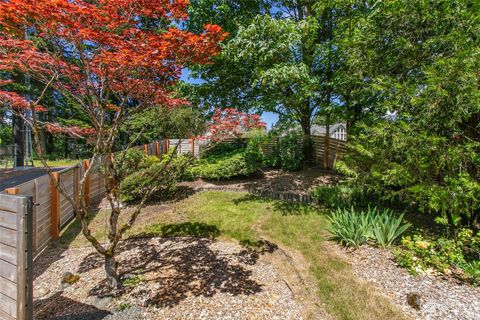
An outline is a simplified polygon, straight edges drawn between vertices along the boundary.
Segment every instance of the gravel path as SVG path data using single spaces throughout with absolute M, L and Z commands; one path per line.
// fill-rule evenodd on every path
M 359 276 L 371 282 L 382 292 L 389 297 L 407 313 L 412 317 L 418 319 L 480 319 L 480 287 L 475 288 L 466 284 L 462 284 L 431 276 L 412 276 L 404 269 L 397 266 L 390 251 L 368 246 L 363 246 L 356 250 L 345 254 Z M 407 295 L 418 294 L 420 305 L 420 310 L 413 309 L 407 302 Z
M 301 308 L 294 300 L 292 291 L 273 266 L 261 255 L 246 250 L 237 244 L 209 239 L 191 238 L 142 238 L 123 242 L 120 252 L 120 273 L 133 284 L 124 288 L 114 297 L 106 296 L 102 259 L 91 248 L 80 248 L 63 251 L 57 248 L 48 249 L 36 263 L 34 286 L 35 306 L 35 319 L 102 319 L 109 320 L 144 319 L 291 319 L 302 319 Z M 67 272 L 80 275 L 80 279 L 72 285 L 61 285 L 62 275 Z

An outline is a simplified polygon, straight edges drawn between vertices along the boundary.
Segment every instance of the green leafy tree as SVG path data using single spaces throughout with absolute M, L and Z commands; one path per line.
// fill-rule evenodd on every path
M 383 197 L 400 199 L 422 210 L 438 213 L 438 221 L 453 227 L 462 223 L 473 225 L 480 217 L 480 78 L 480 37 L 480 3 L 476 1 L 422 1 L 392 0 L 381 2 L 368 2 L 368 9 L 353 16 L 339 42 L 346 62 L 355 75 L 337 74 L 339 80 L 343 80 L 346 88 L 351 87 L 351 101 L 369 102 L 367 116 L 363 106 L 361 121 L 355 126 L 356 134 L 350 144 L 350 152 L 343 168 L 356 177 L 357 181 Z M 356 106 L 349 105 L 351 113 Z
M 204 114 L 198 109 L 187 106 L 183 106 L 171 110 L 159 107 L 146 110 L 131 117 L 123 128 L 122 133 L 126 138 L 126 143 L 133 142 L 137 144 L 145 143 L 149 143 L 160 138 L 188 138 L 200 135 L 205 131 L 206 125 L 206 120 Z
M 335 73 L 342 62 L 337 54 L 338 46 L 333 42 L 337 21 L 344 13 L 335 6 L 338 1 L 266 1 L 262 3 L 257 2 L 255 9 L 242 7 L 242 1 L 221 1 L 221 9 L 210 9 L 216 12 L 213 16 L 221 16 L 226 12 L 244 9 L 239 19 L 234 19 L 235 23 L 215 21 L 220 24 L 225 23 L 230 27 L 231 36 L 224 46 L 224 50 L 216 59 L 215 65 L 194 70 L 194 75 L 205 81 L 196 87 L 196 95 L 203 103 L 220 107 L 233 107 L 261 112 L 268 111 L 278 113 L 282 119 L 294 123 L 301 128 L 306 138 L 305 156 L 309 159 L 311 155 L 309 139 L 312 122 L 320 113 L 328 115 L 338 107 L 339 100 L 334 90 L 333 82 Z M 197 5 L 204 1 L 192 2 L 192 10 L 199 11 Z

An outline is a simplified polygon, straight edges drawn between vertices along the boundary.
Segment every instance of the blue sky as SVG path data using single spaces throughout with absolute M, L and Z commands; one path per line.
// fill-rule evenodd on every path
M 264 112 L 261 116 L 263 121 L 267 124 L 267 129 L 270 129 L 278 120 L 278 115 L 274 113 L 270 112 Z M 187 83 L 198 84 L 202 82 L 202 80 L 200 79 L 195 78 L 191 77 L 190 76 L 188 68 L 186 68 L 182 70 L 181 80 L 187 82 Z

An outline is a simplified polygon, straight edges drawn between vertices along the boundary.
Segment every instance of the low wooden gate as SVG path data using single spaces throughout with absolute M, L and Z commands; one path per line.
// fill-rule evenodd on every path
M 33 262 L 32 252 L 33 236 L 31 231 L 33 228 L 33 202 L 31 197 L 0 194 L 0 319 L 12 320 L 15 319 L 33 319 L 33 272 L 32 268 Z

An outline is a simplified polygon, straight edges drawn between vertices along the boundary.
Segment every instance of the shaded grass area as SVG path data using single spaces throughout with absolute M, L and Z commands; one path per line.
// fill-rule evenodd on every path
M 403 313 L 390 303 L 388 299 L 376 292 L 373 287 L 359 280 L 354 274 L 349 264 L 331 250 L 332 244 L 328 242 L 329 235 L 326 230 L 328 223 L 322 211 L 307 205 L 292 204 L 261 198 L 244 193 L 234 192 L 211 191 L 196 194 L 163 211 L 146 208 L 145 216 L 127 236 L 153 235 L 166 237 L 185 236 L 232 239 L 247 247 L 264 250 L 265 242 L 261 238 L 266 238 L 275 244 L 289 248 L 301 253 L 309 264 L 310 273 L 315 280 L 319 299 L 325 306 L 326 310 L 336 319 L 404 319 Z M 79 226 L 76 221 L 65 231 L 58 244 L 65 246 L 87 245 L 86 240 L 79 233 Z M 102 238 L 106 231 L 105 225 L 109 211 L 102 210 L 91 220 L 92 233 Z

